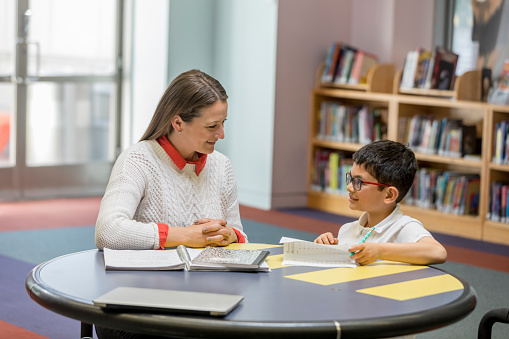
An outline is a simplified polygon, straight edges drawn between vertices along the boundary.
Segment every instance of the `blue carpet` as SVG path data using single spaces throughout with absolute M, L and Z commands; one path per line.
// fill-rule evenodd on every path
M 85 226 L 83 227 L 75 227 L 40 230 L 32 230 L 12 232 L 4 232 L 0 233 L 0 254 L 1 254 L 33 264 L 34 266 L 50 259 L 66 254 L 79 251 L 96 248 L 94 238 L 95 226 Z
M 321 211 L 308 208 L 286 208 L 284 209 L 278 209 L 279 212 L 282 212 L 297 215 L 303 217 L 315 219 L 334 223 L 340 225 L 357 220 L 357 218 L 353 218 L 331 213 Z
M 288 228 L 276 227 L 272 225 L 245 219 L 242 219 L 242 223 L 244 230 L 248 236 L 249 242 L 254 243 L 274 244 L 278 244 L 282 236 L 304 240 L 313 241 L 319 234 L 312 233 L 289 229 Z
M 61 316 L 46 309 L 34 302 L 29 296 L 25 288 L 25 284 L 26 278 L 34 265 L 23 261 L 0 255 L 0 265 L 2 272 L 0 275 L 0 319 L 4 321 L 17 326 L 52 339 L 61 339 L 78 338 L 80 331 L 80 322 L 72 319 Z M 0 338 L 7 339 L 12 338 L 4 338 L 0 332 Z

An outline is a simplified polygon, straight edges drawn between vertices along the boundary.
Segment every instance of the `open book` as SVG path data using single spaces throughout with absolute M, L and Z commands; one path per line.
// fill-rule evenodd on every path
M 270 251 L 238 249 L 231 249 L 220 247 L 211 247 L 209 246 L 204 249 L 199 249 L 189 248 L 181 245 L 172 250 L 115 250 L 104 248 L 104 261 L 106 270 L 183 270 L 194 271 L 198 270 L 205 271 L 270 271 L 269 267 L 265 260 Z
M 350 258 L 349 246 L 339 245 L 326 245 L 292 238 L 282 237 L 280 243 L 284 243 L 283 265 L 308 266 L 323 267 L 349 267 L 354 268 L 357 266 L 354 260 Z

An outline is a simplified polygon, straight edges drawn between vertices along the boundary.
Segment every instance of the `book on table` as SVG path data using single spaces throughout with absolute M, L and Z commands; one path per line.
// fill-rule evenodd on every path
M 350 258 L 349 246 L 343 245 L 327 245 L 296 239 L 286 237 L 282 237 L 280 243 L 284 244 L 283 260 L 282 264 L 285 265 L 304 266 L 323 267 L 346 267 L 355 268 L 357 265 L 354 260 Z
M 204 249 L 189 248 L 181 245 L 175 249 L 167 250 L 116 250 L 104 248 L 104 261 L 106 270 L 177 270 L 200 271 L 258 271 L 265 272 L 270 271 L 269 267 L 265 260 L 269 254 L 269 251 L 263 250 L 231 249 L 220 247 L 214 247 L 208 246 Z

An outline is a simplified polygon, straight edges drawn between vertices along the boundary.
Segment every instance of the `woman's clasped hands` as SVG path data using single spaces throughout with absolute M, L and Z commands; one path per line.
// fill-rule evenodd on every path
M 203 242 L 204 242 L 204 246 L 227 246 L 233 242 L 237 242 L 237 237 L 235 231 L 230 227 L 229 227 L 224 219 L 217 219 L 203 218 L 195 220 L 193 225 L 189 227 L 191 227 L 201 231 L 202 235 L 201 237 Z

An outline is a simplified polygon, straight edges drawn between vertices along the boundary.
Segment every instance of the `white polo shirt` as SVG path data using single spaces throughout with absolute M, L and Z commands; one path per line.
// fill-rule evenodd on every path
M 423 237 L 432 236 L 424 227 L 420 221 L 405 215 L 400 210 L 400 206 L 398 203 L 393 212 L 378 224 L 376 225 L 374 230 L 366 240 L 366 242 L 381 243 L 410 243 L 419 241 Z M 365 235 L 372 227 L 364 227 L 367 223 L 367 213 L 365 211 L 357 221 L 345 224 L 341 227 L 338 233 L 338 241 L 340 245 L 352 245 L 360 242 Z

